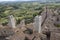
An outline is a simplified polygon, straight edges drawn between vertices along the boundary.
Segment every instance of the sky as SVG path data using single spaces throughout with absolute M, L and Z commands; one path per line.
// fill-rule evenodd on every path
M 0 2 L 3 1 L 37 1 L 46 2 L 46 0 L 5 0 L 0 0 Z M 47 0 L 48 1 L 60 1 L 60 0 Z
M 5 1 L 38 1 L 45 2 L 47 0 L 0 0 L 0 2 Z
M 47 1 L 45 0 L 0 0 L 1 1 Z
M 0 0 L 1 1 L 38 1 L 36 0 Z

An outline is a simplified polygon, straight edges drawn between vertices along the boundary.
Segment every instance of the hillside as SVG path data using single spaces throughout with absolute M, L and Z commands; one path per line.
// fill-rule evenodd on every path
M 7 2 L 5 3 L 1 3 L 0 6 L 0 23 L 3 24 L 3 25 L 8 23 L 7 19 L 8 21 L 7 17 L 10 15 L 14 15 L 15 19 L 16 17 L 17 23 L 18 25 L 19 23 L 18 24 L 19 20 L 26 19 L 30 19 L 30 23 L 32 21 L 35 16 L 39 14 L 40 11 L 41 13 L 43 9 L 42 8 L 44 4 L 41 4 L 37 2 L 8 2 L 10 3 Z

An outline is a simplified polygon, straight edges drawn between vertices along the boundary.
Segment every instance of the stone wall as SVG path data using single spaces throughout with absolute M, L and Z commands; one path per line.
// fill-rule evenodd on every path
M 50 40 L 60 40 L 60 29 L 54 29 L 51 33 Z

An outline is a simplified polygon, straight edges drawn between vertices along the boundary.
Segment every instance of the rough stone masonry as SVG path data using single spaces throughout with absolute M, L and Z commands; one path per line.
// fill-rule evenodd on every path
M 15 24 L 16 26 L 15 22 L 16 23 L 14 16 L 13 18 L 13 15 L 10 15 L 8 16 L 9 20 L 9 24 L 8 22 L 9 27 L 15 28 Z
M 42 16 L 36 16 L 34 20 L 35 22 L 34 21 L 35 26 L 34 24 L 35 28 L 34 26 L 35 30 L 36 31 L 39 33 L 41 33 L 41 28 Z
M 25 26 L 25 20 L 24 19 L 20 22 L 20 26 L 23 27 Z

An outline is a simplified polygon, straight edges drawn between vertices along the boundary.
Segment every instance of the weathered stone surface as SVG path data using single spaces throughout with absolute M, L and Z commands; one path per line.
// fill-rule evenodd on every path
M 41 15 L 44 17 L 47 17 L 45 19 L 45 21 L 43 17 L 43 19 L 44 21 L 42 26 L 42 32 L 45 33 L 43 32 L 47 33 L 45 32 L 50 32 L 51 28 L 52 29 L 57 27 L 53 24 L 60 24 L 60 20 L 58 13 L 54 12 L 56 13 L 53 12 L 57 10 L 54 10 L 47 8 L 46 12 L 47 10 L 47 13 L 45 12 L 46 15 L 44 15 L 44 11 Z M 57 21 L 57 17 L 59 20 L 59 21 Z
M 12 16 L 14 15 L 10 15 L 8 16 L 9 20 L 9 24 L 8 22 L 9 27 L 13 28 L 17 27 L 14 25 L 16 25 L 16 21 L 14 17 Z
M 32 23 L 28 24 L 27 23 L 26 27 L 31 29 L 34 30 L 34 24 Z
M 25 38 L 25 34 L 23 32 L 19 32 L 15 34 L 8 40 L 24 40 Z
M 42 20 L 42 16 L 36 16 L 34 22 L 35 20 L 34 25 L 34 27 L 37 32 L 40 33 L 41 33 L 41 28 Z
M 41 40 L 47 40 L 47 36 L 43 34 L 41 34 Z
M 42 40 L 38 37 L 33 40 Z
M 55 29 L 51 29 L 51 31 L 50 40 L 60 40 L 60 28 L 53 28 Z
M 3 27 L 2 23 L 1 25 L 0 23 L 0 27 Z
M 23 19 L 20 23 L 21 28 L 22 27 L 25 27 L 25 20 Z
M 33 33 L 32 35 L 30 35 L 26 34 L 26 37 L 30 40 L 32 40 L 34 37 Z
M 0 31 L 0 36 L 9 36 L 14 34 L 14 31 L 12 29 L 8 28 L 1 28 Z
M 60 40 L 60 33 L 52 32 L 51 35 L 50 40 Z

